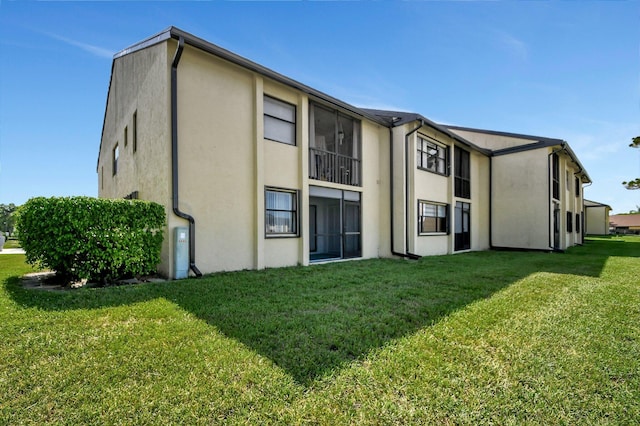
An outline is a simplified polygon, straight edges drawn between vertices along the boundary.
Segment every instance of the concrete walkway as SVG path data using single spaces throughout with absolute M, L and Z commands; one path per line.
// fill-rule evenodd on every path
M 1 250 L 0 251 L 0 255 L 5 254 L 25 254 L 25 251 L 21 248 L 6 248 Z

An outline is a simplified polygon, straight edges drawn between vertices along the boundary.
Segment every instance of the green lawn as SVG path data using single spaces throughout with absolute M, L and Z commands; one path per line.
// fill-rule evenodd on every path
M 3 248 L 19 248 L 21 247 L 19 241 L 14 239 L 10 239 L 12 240 L 6 240 L 3 246 Z
M 22 255 L 0 255 L 0 424 L 266 424 L 638 424 L 640 416 L 640 237 L 594 239 L 563 254 L 512 252 L 484 252 L 424 258 L 414 261 L 380 259 L 250 272 L 225 273 L 194 279 L 156 284 L 50 292 L 22 289 L 18 276 L 30 271 Z

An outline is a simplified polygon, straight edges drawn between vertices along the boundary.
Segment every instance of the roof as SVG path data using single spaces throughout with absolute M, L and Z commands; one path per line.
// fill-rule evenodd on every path
M 617 227 L 640 227 L 640 214 L 621 214 L 619 215 L 611 215 L 609 219 L 611 224 Z
M 491 155 L 491 151 L 475 144 L 461 136 L 451 131 L 445 126 L 439 124 L 432 121 L 418 113 L 393 111 L 362 108 L 363 110 L 380 118 L 386 121 L 388 127 L 396 127 L 410 122 L 421 121 L 427 126 L 439 131 L 464 145 L 489 156 Z
M 567 142 L 561 139 L 523 134 L 490 130 L 456 126 L 442 125 L 448 129 L 465 131 L 500 136 L 529 140 L 533 142 L 527 144 L 501 149 L 491 151 L 494 156 L 504 155 L 532 150 L 557 146 L 567 153 L 575 164 L 580 168 L 579 172 L 583 177 L 583 182 L 590 183 L 592 181 L 584 167 L 576 155 Z
M 584 204 L 585 208 L 596 207 L 604 207 L 608 209 L 608 210 L 612 210 L 612 209 L 609 205 L 597 202 L 590 200 L 584 199 Z

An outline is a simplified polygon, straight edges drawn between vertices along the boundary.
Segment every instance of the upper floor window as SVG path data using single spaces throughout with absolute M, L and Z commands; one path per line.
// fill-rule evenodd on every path
M 434 203 L 423 201 L 418 201 L 418 231 L 419 235 L 433 233 L 447 233 L 449 223 L 448 206 L 445 204 Z
M 580 196 L 581 182 L 579 178 L 577 177 L 575 177 L 575 196 L 578 197 Z
M 295 106 L 264 95 L 264 138 L 267 139 L 292 145 L 296 145 L 296 108 Z
M 348 185 L 361 186 L 361 180 L 360 121 L 334 110 L 327 109 L 318 105 L 312 104 L 310 108 L 310 136 L 309 159 L 309 178 Z
M 552 195 L 554 199 L 560 199 L 560 176 L 559 161 L 559 157 L 557 153 L 552 154 Z
M 470 153 L 456 146 L 454 154 L 454 159 L 455 163 L 454 167 L 455 179 L 455 196 L 470 199 Z
M 417 144 L 417 164 L 418 168 L 444 175 L 448 175 L 447 152 L 447 148 L 419 136 Z
M 265 188 L 265 232 L 266 236 L 298 236 L 298 192 L 294 190 L 290 190 L 274 188 Z

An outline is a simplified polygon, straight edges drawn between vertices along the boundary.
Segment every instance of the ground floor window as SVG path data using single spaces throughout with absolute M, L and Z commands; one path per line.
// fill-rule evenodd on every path
M 311 186 L 309 193 L 309 239 L 310 261 L 318 261 L 330 259 L 352 258 L 362 256 L 361 239 L 361 194 L 358 192 Z
M 456 202 L 455 209 L 455 235 L 454 248 L 456 251 L 461 250 L 467 250 L 471 248 L 470 213 L 470 203 L 462 202 Z
M 436 203 L 419 200 L 418 203 L 418 233 L 421 235 L 433 233 L 448 233 L 448 206 L 445 204 Z
M 275 188 L 265 188 L 265 235 L 268 237 L 281 236 L 298 236 L 298 191 Z

